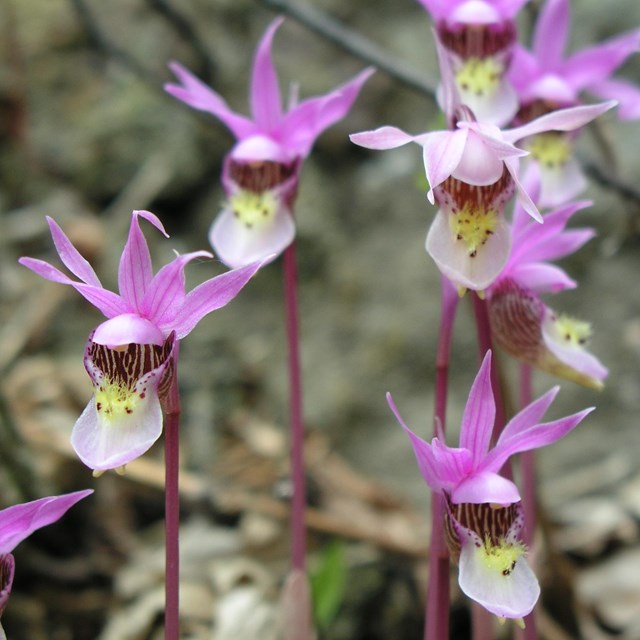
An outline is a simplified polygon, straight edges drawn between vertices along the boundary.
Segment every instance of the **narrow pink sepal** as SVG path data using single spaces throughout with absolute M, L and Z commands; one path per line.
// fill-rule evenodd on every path
M 44 261 L 27 257 L 21 257 L 18 262 L 38 275 L 48 280 L 74 287 L 81 295 L 104 314 L 108 318 L 124 313 L 133 311 L 120 296 L 108 290 L 98 287 L 75 282 L 56 268 Z
M 181 101 L 198 110 L 207 111 L 215 116 L 225 124 L 238 140 L 258 131 L 256 125 L 247 118 L 238 114 L 231 110 L 221 96 L 201 81 L 184 67 L 175 61 L 169 64 L 170 69 L 182 84 L 174 84 L 168 83 L 164 85 L 165 91 Z
M 618 117 L 625 120 L 640 119 L 640 90 L 636 85 L 624 80 L 618 79 L 610 79 L 608 80 L 603 80 L 588 87 L 588 91 L 600 98 L 605 100 L 614 99 L 618 101 L 618 106 L 617 113 Z
M 543 218 L 538 208 L 523 185 L 518 175 L 519 166 L 519 162 L 518 158 L 506 158 L 504 161 L 506 168 L 513 180 L 516 190 L 517 199 L 523 210 L 537 222 L 541 223 L 543 222 Z
M 113 349 L 122 346 L 134 343 L 139 344 L 149 344 L 162 345 L 164 341 L 164 334 L 156 324 L 145 318 L 133 313 L 116 316 L 100 324 L 95 330 L 93 341 Z
M 266 261 L 262 260 L 225 273 L 208 280 L 198 286 L 187 294 L 183 303 L 177 311 L 173 326 L 177 338 L 181 339 L 190 333 L 196 325 L 204 316 L 213 311 L 224 306 L 233 299 Z
M 269 25 L 258 46 L 253 63 L 250 93 L 251 110 L 256 126 L 264 131 L 270 132 L 278 125 L 282 118 L 282 106 L 277 74 L 273 64 L 271 50 L 274 34 L 285 19 L 279 16 Z
M 53 218 L 46 216 L 54 244 L 61 260 L 68 269 L 83 282 L 90 285 L 101 288 L 102 285 L 97 275 L 89 263 L 78 251 L 60 227 Z
M 349 137 L 353 143 L 366 148 L 377 150 L 385 150 L 399 147 L 414 141 L 414 136 L 410 135 L 398 128 L 390 126 L 384 126 L 375 130 L 351 134 Z
M 513 142 L 546 131 L 572 131 L 583 126 L 617 105 L 617 101 L 613 100 L 591 105 L 584 105 L 557 110 L 542 116 L 522 126 L 502 131 L 506 141 Z
M 547 0 L 543 5 L 537 19 L 533 36 L 533 52 L 542 68 L 555 69 L 561 62 L 566 47 L 569 30 L 570 16 L 569 0 Z
M 591 407 L 570 416 L 565 417 L 552 422 L 532 425 L 504 438 L 500 438 L 495 447 L 489 453 L 479 470 L 497 471 L 501 468 L 509 457 L 515 454 L 549 445 L 562 438 L 575 428 L 587 415 L 593 411 L 595 407 Z
M 593 84 L 605 80 L 633 54 L 640 50 L 640 30 L 634 30 L 578 52 L 566 59 L 561 68 L 562 76 L 577 90 L 588 89 Z
M 140 228 L 138 218 L 142 217 L 151 223 L 167 237 L 166 231 L 157 216 L 147 211 L 133 211 L 128 238 L 121 257 L 118 274 L 119 292 L 123 299 L 138 313 L 141 309 L 141 304 L 146 288 L 153 278 L 153 270 L 148 246 L 145 238 Z
M 197 251 L 179 256 L 159 270 L 147 287 L 140 306 L 140 311 L 146 317 L 152 320 L 158 326 L 165 326 L 170 327 L 177 308 L 182 304 L 185 298 L 185 278 L 184 269 L 188 263 L 198 258 L 213 258 L 212 254 L 206 251 Z M 163 340 L 155 344 L 162 344 Z
M 88 489 L 58 496 L 46 497 L 30 502 L 9 507 L 0 511 L 0 554 L 10 553 L 18 544 L 36 530 L 60 519 L 69 508 L 85 497 L 91 494 L 94 490 Z
M 411 442 L 414 453 L 420 472 L 428 486 L 434 491 L 450 490 L 468 473 L 471 467 L 471 455 L 469 451 L 450 448 L 443 444 L 435 437 L 430 445 L 412 431 L 403 420 L 392 398 L 391 393 L 386 393 L 387 402 L 399 424 L 401 425 Z
M 557 293 L 564 290 L 573 289 L 577 287 L 577 283 L 574 279 L 570 278 L 564 270 L 554 265 L 537 262 L 530 262 L 532 263 L 519 264 L 508 270 L 508 275 L 520 285 L 537 293 Z
M 486 454 L 488 450 L 495 419 L 496 410 L 491 381 L 491 350 L 485 354 L 480 368 L 473 382 L 462 417 L 460 436 L 460 446 L 472 451 L 473 463 L 475 467 Z

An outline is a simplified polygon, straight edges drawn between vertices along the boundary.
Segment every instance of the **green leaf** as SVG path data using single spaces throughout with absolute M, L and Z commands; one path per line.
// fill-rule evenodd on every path
M 348 571 L 346 566 L 344 554 L 344 545 L 339 541 L 333 541 L 324 548 L 319 564 L 310 576 L 314 616 L 316 623 L 321 630 L 326 630 L 334 620 L 343 601 L 346 588 Z

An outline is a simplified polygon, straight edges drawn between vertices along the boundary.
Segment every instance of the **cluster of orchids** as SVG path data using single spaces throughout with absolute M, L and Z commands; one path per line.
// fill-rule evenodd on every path
M 541 589 L 528 561 L 535 523 L 535 492 L 532 450 L 553 443 L 576 427 L 592 408 L 552 422 L 539 422 L 558 391 L 558 386 L 531 403 L 531 366 L 597 390 L 602 388 L 608 371 L 587 348 L 591 332 L 590 324 L 551 309 L 540 297 L 578 286 L 554 261 L 572 254 L 594 235 L 592 228 L 567 229 L 571 217 L 591 203 L 574 200 L 588 184 L 572 151 L 578 134 L 590 121 L 617 105 L 620 118 L 640 117 L 640 90 L 629 84 L 609 77 L 640 45 L 640 29 L 566 57 L 564 53 L 570 21 L 569 0 L 546 0 L 537 15 L 531 51 L 517 43 L 516 15 L 527 0 L 419 0 L 432 17 L 441 76 L 437 95 L 448 129 L 413 135 L 391 125 L 350 136 L 354 144 L 383 151 L 414 142 L 422 147 L 429 202 L 439 207 L 426 237 L 426 250 L 442 274 L 442 319 L 439 339 L 434 436 L 429 443 L 408 429 L 389 395 L 389 405 L 410 439 L 422 476 L 432 491 L 432 532 L 425 640 L 442 640 L 448 637 L 449 558 L 459 565 L 459 587 L 480 608 L 502 619 L 514 619 L 527 638 L 537 638 L 533 612 Z M 485 354 L 464 410 L 458 447 L 449 447 L 444 440 L 448 361 L 453 320 L 458 300 L 470 290 L 477 321 L 480 351 Z M 520 362 L 520 412 L 507 422 L 492 346 L 496 346 Z M 473 637 L 492 638 L 490 616 L 473 615 Z M 523 499 L 513 479 L 510 456 L 520 454 Z M 585 90 L 607 101 L 594 104 L 582 103 Z M 510 220 L 504 212 L 515 199 Z
M 563 55 L 569 28 L 569 0 L 546 0 L 538 13 L 531 51 L 517 43 L 516 14 L 528 0 L 419 0 L 432 17 L 441 76 L 438 99 L 448 129 L 413 135 L 391 125 L 351 135 L 352 142 L 371 149 L 391 149 L 412 142 L 422 147 L 430 203 L 439 207 L 426 237 L 426 250 L 442 274 L 442 312 L 437 367 L 434 438 L 428 443 L 406 427 L 390 395 L 389 406 L 410 440 L 421 472 L 432 493 L 433 519 L 425 639 L 447 639 L 449 558 L 458 563 L 460 589 L 488 613 L 520 623 L 529 638 L 535 638 L 534 608 L 541 590 L 527 558 L 532 543 L 534 482 L 529 452 L 564 437 L 582 421 L 592 408 L 549 422 L 540 422 L 559 390 L 558 386 L 531 402 L 531 366 L 599 390 L 608 371 L 587 349 L 590 325 L 549 308 L 540 296 L 578 286 L 554 261 L 572 254 L 595 234 L 590 228 L 566 228 L 573 216 L 590 203 L 573 200 L 587 184 L 572 149 L 582 127 L 616 105 L 620 118 L 640 118 L 640 90 L 610 76 L 640 45 L 640 30 L 568 56 Z M 141 219 L 168 238 L 159 217 L 148 211 L 134 211 L 118 271 L 119 294 L 104 288 L 96 273 L 53 219 L 48 220 L 55 249 L 72 277 L 47 262 L 25 256 L 19 262 L 47 280 L 71 286 L 106 317 L 87 338 L 83 362 L 95 392 L 71 431 L 71 443 L 81 461 L 97 476 L 111 469 L 123 473 L 126 465 L 147 451 L 165 430 L 167 477 L 167 576 L 166 639 L 178 639 L 178 418 L 180 410 L 177 380 L 179 344 L 207 314 L 229 303 L 262 267 L 284 253 L 285 303 L 289 346 L 292 500 L 292 574 L 298 586 L 305 571 L 303 429 L 296 292 L 295 203 L 303 163 L 321 132 L 346 116 L 373 70 L 368 68 L 326 95 L 300 100 L 294 84 L 285 110 L 270 50 L 282 17 L 268 27 L 255 53 L 250 86 L 251 118 L 233 111 L 222 97 L 175 61 L 169 65 L 177 80 L 164 88 L 175 98 L 222 121 L 236 139 L 223 163 L 222 184 L 226 199 L 208 234 L 216 257 L 232 269 L 186 292 L 184 270 L 191 261 L 213 257 L 207 250 L 178 255 L 154 274 L 149 248 L 140 226 Z M 482 362 L 464 408 L 458 448 L 445 444 L 448 363 L 454 314 L 466 291 L 474 303 Z M 36 528 L 54 521 L 90 490 L 12 507 L 0 513 L 0 612 L 4 608 L 13 576 L 12 548 Z M 493 346 L 522 362 L 521 411 L 507 421 Z M 518 453 L 523 465 L 522 490 L 514 482 L 510 459 Z M 474 617 L 476 637 L 486 637 L 492 618 Z M 304 587 L 295 590 L 293 606 L 308 607 Z M 597 104 L 582 104 L 584 90 L 607 100 Z M 311 638 L 310 627 L 289 636 Z

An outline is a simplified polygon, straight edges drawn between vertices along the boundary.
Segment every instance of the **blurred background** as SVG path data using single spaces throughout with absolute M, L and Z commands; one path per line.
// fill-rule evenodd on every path
M 81 362 L 86 336 L 102 319 L 75 291 L 39 279 L 16 263 L 21 254 L 57 262 L 44 216 L 53 216 L 94 266 L 106 287 L 115 288 L 117 267 L 133 209 L 150 209 L 164 221 L 169 241 L 143 222 L 157 268 L 178 253 L 208 248 L 207 231 L 224 198 L 219 180 L 223 157 L 233 143 L 232 135 L 214 118 L 192 110 L 163 92 L 171 59 L 181 62 L 224 96 L 232 108 L 247 114 L 249 72 L 256 43 L 276 13 L 262 2 L 246 0 L 5 0 L 0 8 L 0 506 L 90 486 L 97 492 L 59 522 L 31 537 L 16 550 L 16 582 L 3 622 L 9 640 L 138 640 L 162 637 L 163 511 L 161 446 L 131 466 L 124 478 L 109 474 L 95 481 L 67 444 L 71 428 L 92 392 Z M 429 498 L 407 441 L 386 407 L 385 392 L 391 391 L 408 424 L 426 438 L 430 433 L 439 306 L 439 276 L 423 245 L 434 210 L 426 203 L 420 149 L 412 146 L 379 154 L 350 145 L 347 134 L 391 123 L 415 134 L 441 125 L 433 100 L 380 70 L 365 86 L 349 116 L 322 135 L 302 172 L 297 209 L 304 400 L 310 492 L 310 551 L 320 638 L 344 639 L 420 638 L 429 533 Z M 535 554 L 543 587 L 542 638 L 640 638 L 640 428 L 639 206 L 638 125 L 608 114 L 580 138 L 579 151 L 593 179 L 586 195 L 595 205 L 576 216 L 579 226 L 595 226 L 599 235 L 564 266 L 581 286 L 552 300 L 553 307 L 593 322 L 592 349 L 611 370 L 605 390 L 597 394 L 566 381 L 552 410 L 553 418 L 596 404 L 598 409 L 575 433 L 539 456 L 542 526 Z M 287 569 L 287 399 L 281 261 L 264 268 L 230 305 L 205 319 L 181 346 L 183 509 L 183 637 L 198 639 L 277 638 L 278 592 Z M 437 71 L 429 18 L 417 2 L 301 1 L 370 40 L 386 55 L 433 84 Z M 284 91 L 293 80 L 304 97 L 325 93 L 368 65 L 289 16 L 274 39 L 274 57 Z M 640 4 L 632 0 L 574 2 L 571 51 L 640 25 Z M 469 301 L 461 302 L 452 355 L 449 424 L 452 440 L 479 360 Z M 453 637 L 468 637 L 468 611 L 454 581 Z M 216 259 L 189 266 L 190 287 L 225 269 Z M 522 39 L 526 40 L 538 3 L 532 2 L 521 18 Z M 640 82 L 638 59 L 624 66 L 619 75 Z M 536 373 L 537 394 L 558 381 Z M 508 384 L 518 369 L 504 357 L 501 364 Z

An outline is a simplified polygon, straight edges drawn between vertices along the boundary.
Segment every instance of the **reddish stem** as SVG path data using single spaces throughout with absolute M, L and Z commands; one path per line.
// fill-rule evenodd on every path
M 492 348 L 492 338 L 486 300 L 482 299 L 474 292 L 472 296 L 480 353 L 482 358 L 486 352 Z M 500 434 L 506 423 L 506 418 L 503 393 L 500 381 L 499 370 L 497 364 L 497 360 L 493 353 L 491 365 L 491 379 L 496 407 L 496 415 L 493 433 L 493 439 L 496 440 Z
M 432 493 L 432 503 L 431 507 L 432 519 L 428 589 L 424 633 L 424 640 L 447 640 L 449 636 L 449 583 L 450 565 L 448 549 L 444 537 L 444 524 L 445 508 L 444 497 L 440 494 Z M 445 430 L 449 359 L 453 326 L 458 300 L 457 292 L 444 276 L 441 280 L 441 316 L 436 364 L 436 387 L 434 411 L 434 436 Z
M 297 273 L 295 241 L 284 252 L 285 315 L 288 346 L 289 383 L 290 393 L 290 463 L 293 490 L 291 512 L 291 533 L 292 547 L 291 556 L 293 570 L 305 571 L 305 554 L 306 542 L 305 519 L 306 487 L 304 464 L 304 430 L 302 418 L 302 403 L 301 374 L 299 348 L 299 331 L 297 289 Z
M 525 523 L 523 534 L 523 540 L 530 550 L 533 544 L 537 518 L 537 504 L 536 481 L 535 454 L 533 450 L 520 453 L 520 462 L 522 478 L 523 496 L 523 504 Z M 532 381 L 532 369 L 528 364 L 520 363 L 520 382 L 519 405 L 521 409 L 529 405 L 533 400 Z M 535 610 L 525 618 L 525 629 L 517 632 L 516 637 L 526 640 L 537 640 Z
M 165 450 L 165 640 L 179 640 L 179 529 L 180 507 L 179 484 L 179 433 L 180 403 L 177 380 L 178 346 L 176 343 L 174 359 L 175 370 L 172 382 L 165 405 L 165 423 L 164 428 Z

